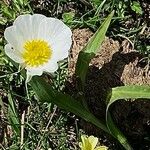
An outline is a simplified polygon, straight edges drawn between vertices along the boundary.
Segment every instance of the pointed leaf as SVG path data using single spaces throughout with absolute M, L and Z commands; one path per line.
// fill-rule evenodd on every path
M 139 100 L 137 99 L 142 98 L 150 100 L 150 87 L 148 86 L 138 86 L 132 85 L 134 86 L 125 86 L 113 88 L 109 96 L 110 96 L 110 97 L 109 101 L 107 105 L 106 115 L 106 119 L 107 125 L 110 131 L 115 138 L 117 138 L 124 147 L 126 150 L 130 150 L 132 149 L 129 144 L 126 138 L 117 127 L 113 121 L 111 117 L 111 115 L 109 111 L 109 108 L 111 104 L 117 101 L 122 99 L 126 100 L 130 98 L 130 99 L 134 99 Z
M 91 39 L 79 54 L 76 66 L 76 72 L 77 78 L 78 76 L 81 82 L 83 86 L 83 83 L 84 85 L 86 75 L 88 68 L 90 62 L 93 57 L 95 56 L 99 49 L 102 43 L 105 38 L 105 34 L 106 34 L 108 28 L 114 13 L 114 10 L 105 20 L 97 31 L 93 36 Z
M 105 131 L 108 132 L 106 125 L 102 122 L 98 120 L 95 116 L 82 106 L 81 102 L 74 99 L 70 96 L 66 94 L 64 94 L 53 89 L 51 85 L 50 85 L 45 81 L 42 78 L 38 77 L 33 77 L 33 79 L 31 81 L 31 85 L 35 93 L 39 99 L 40 100 L 44 102 L 50 102 L 57 105 L 59 107 L 67 111 L 71 112 L 87 121 L 92 123 L 100 128 Z
M 150 86 L 140 86 L 132 85 L 130 86 L 125 86 L 117 87 L 112 89 L 111 97 L 108 103 L 108 104 L 107 108 L 108 107 L 114 102 L 120 99 L 130 99 L 128 98 L 135 99 L 143 98 L 146 99 L 150 99 Z

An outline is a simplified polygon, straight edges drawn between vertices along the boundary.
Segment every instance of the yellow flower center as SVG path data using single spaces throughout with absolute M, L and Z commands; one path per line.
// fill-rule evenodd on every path
M 38 39 L 34 39 L 36 40 L 30 40 L 25 42 L 24 45 L 24 50 L 22 55 L 26 65 L 32 67 L 37 67 L 44 64 L 45 63 L 47 63 L 49 59 L 50 59 L 52 54 L 52 50 L 50 46 L 46 41 Z

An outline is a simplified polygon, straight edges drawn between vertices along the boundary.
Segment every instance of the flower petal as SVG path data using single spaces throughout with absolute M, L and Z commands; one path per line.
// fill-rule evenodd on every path
M 68 56 L 68 53 L 72 43 L 72 37 L 71 39 L 72 33 L 69 27 L 67 26 L 61 21 L 57 19 L 53 18 L 46 18 L 48 19 L 44 19 L 42 23 L 40 24 L 39 37 L 43 37 L 43 39 L 49 42 L 51 47 L 53 51 L 54 57 L 57 57 L 57 61 L 62 60 Z
M 38 75 L 38 76 L 42 75 L 43 71 L 44 72 L 54 73 L 58 68 L 58 66 L 57 62 L 52 62 L 50 61 L 44 65 L 37 67 L 27 67 L 29 66 L 26 67 L 27 73 L 28 74 L 32 75 L 30 76 Z
M 41 76 L 43 74 L 43 70 L 40 68 L 35 68 L 31 67 L 33 68 L 29 67 L 24 68 L 27 70 L 26 75 L 26 83 L 30 81 L 32 78 L 32 77 L 36 75 Z
M 83 146 L 84 146 L 87 140 L 87 136 L 86 135 L 82 135 L 81 138 Z
M 92 150 L 94 150 L 94 149 L 96 146 L 98 142 L 98 138 L 93 136 L 89 136 L 91 137 L 88 137 L 89 142 L 91 145 Z
M 48 63 L 43 67 L 45 72 L 54 73 L 56 70 L 57 72 L 58 66 L 58 65 L 56 61 L 55 62 L 51 61 Z
M 39 67 L 26 67 L 27 73 L 28 74 L 32 76 L 36 75 L 41 76 L 43 72 L 43 70 Z
M 17 30 L 21 33 L 22 33 L 22 34 L 24 38 L 24 40 L 27 40 L 37 38 L 38 33 L 40 25 L 40 24 L 42 21 L 42 20 L 46 18 L 44 15 L 39 14 L 36 14 L 32 15 L 20 15 L 20 16 L 15 19 L 17 20 L 15 20 L 13 25 L 17 26 Z
M 70 48 L 72 43 L 72 42 L 69 38 L 68 41 L 64 42 L 65 41 L 61 41 L 57 44 L 52 45 L 52 49 L 54 54 L 54 56 L 57 60 L 58 61 L 63 60 L 63 59 L 68 57 Z
M 100 146 L 98 147 L 97 147 L 93 150 L 108 150 L 108 147 L 104 146 Z
M 40 28 L 40 25 L 46 17 L 47 16 L 45 16 L 41 14 L 34 14 L 32 17 L 32 29 L 33 37 L 31 37 L 36 39 L 38 37 L 38 33 Z
M 87 149 L 91 150 L 95 150 L 90 148 L 92 148 L 90 142 L 89 144 L 88 136 L 84 135 L 82 135 L 81 138 L 82 142 L 79 143 L 79 148 L 80 146 L 81 150 L 89 150 Z
M 6 44 L 8 45 L 5 45 L 5 52 L 7 56 L 8 56 L 14 61 L 18 63 L 23 63 L 23 60 L 20 53 L 14 49 L 12 47 L 10 44 Z
M 22 50 L 23 37 L 19 31 L 18 33 L 18 30 L 16 26 L 11 26 L 7 28 L 6 29 L 4 33 L 4 36 L 8 43 L 10 43 L 14 49 L 19 51 Z
M 19 32 L 22 36 L 24 40 L 24 41 L 28 39 L 31 39 L 32 35 L 32 27 L 31 29 L 32 23 L 32 18 L 31 20 L 32 16 L 28 14 L 29 15 L 21 15 L 17 17 L 13 24 L 13 26 L 16 26 L 17 28 L 17 32 Z

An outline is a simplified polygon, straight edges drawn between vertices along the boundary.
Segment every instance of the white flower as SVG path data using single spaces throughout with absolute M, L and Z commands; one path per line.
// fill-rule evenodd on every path
M 57 62 L 67 57 L 72 43 L 72 38 L 71 40 L 72 33 L 69 27 L 68 27 L 61 21 L 57 19 L 44 16 L 45 15 L 37 14 L 31 15 L 27 14 L 29 15 L 21 15 L 17 17 L 12 26 L 6 28 L 5 33 L 4 31 L 4 36 L 8 43 L 5 47 L 5 53 L 14 61 L 20 64 L 20 66 L 24 66 L 27 71 L 27 80 L 30 80 L 31 77 L 35 75 L 42 75 L 43 72 L 47 72 L 51 73 L 55 72 L 58 68 L 58 66 Z

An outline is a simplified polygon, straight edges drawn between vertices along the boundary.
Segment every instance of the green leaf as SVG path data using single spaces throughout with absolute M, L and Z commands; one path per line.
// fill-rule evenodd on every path
M 121 131 L 119 130 L 113 121 L 109 111 L 107 111 L 107 117 L 106 122 L 109 130 L 112 136 L 114 136 L 114 139 L 115 137 L 126 150 L 133 150 L 129 143 L 128 142 L 128 141 Z
M 142 14 L 142 12 L 143 14 L 142 9 L 139 2 L 135 1 L 134 0 L 131 6 L 131 9 L 137 13 L 138 14 Z
M 95 116 L 82 106 L 81 102 L 74 99 L 70 96 L 66 94 L 64 94 L 53 89 L 51 85 L 50 85 L 45 81 L 42 78 L 38 77 L 33 77 L 31 81 L 30 82 L 33 89 L 35 93 L 39 100 L 44 101 L 42 102 L 47 102 L 55 104 L 60 108 L 61 108 L 67 111 L 71 112 L 87 121 L 92 123 L 106 132 L 108 132 L 106 125 L 102 122 L 98 120 Z
M 108 107 L 107 105 L 108 108 L 111 104 L 120 99 L 125 99 L 125 100 L 130 98 L 133 99 L 140 99 L 138 98 L 150 99 L 150 86 L 143 86 L 129 85 L 131 86 L 127 85 L 129 86 L 123 86 L 117 87 L 112 89 L 111 98 L 108 103 Z
M 120 141 L 120 142 L 126 150 L 132 150 L 132 149 L 129 144 L 126 138 L 117 127 L 113 121 L 111 117 L 111 115 L 109 111 L 109 108 L 111 104 L 117 101 L 122 99 L 126 100 L 129 99 L 133 99 L 138 100 L 139 98 L 146 99 L 150 100 L 150 87 L 148 86 L 138 86 L 132 85 L 134 86 L 124 86 L 113 88 L 112 91 L 111 91 L 108 99 L 109 99 L 107 106 L 106 115 L 106 122 L 109 129 L 113 136 Z
M 8 7 L 4 6 L 2 10 L 4 15 L 9 18 L 12 18 L 13 17 L 13 13 L 11 9 Z
M 62 17 L 64 22 L 68 23 L 72 22 L 75 15 L 73 12 L 69 12 L 67 13 L 63 13 Z
M 96 7 L 97 8 L 103 1 L 104 0 L 91 0 L 91 1 L 95 8 Z
M 105 20 L 97 31 L 93 36 L 89 42 L 87 44 L 82 50 L 79 54 L 76 66 L 76 74 L 80 81 L 81 81 L 82 85 L 84 85 L 85 79 L 89 65 L 89 64 L 91 60 L 96 54 L 99 50 L 100 47 L 102 43 L 105 38 L 105 34 L 106 34 L 108 28 L 114 13 L 114 10 Z

